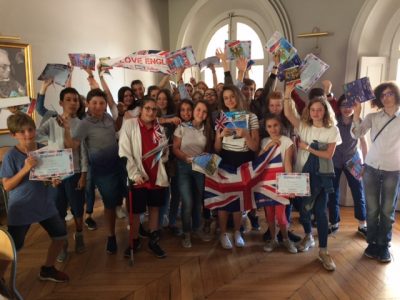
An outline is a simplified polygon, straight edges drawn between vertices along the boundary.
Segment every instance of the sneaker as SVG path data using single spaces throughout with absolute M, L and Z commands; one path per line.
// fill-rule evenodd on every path
M 193 231 L 192 236 L 193 238 L 202 240 L 204 242 L 208 242 L 212 240 L 212 235 L 204 233 L 201 229 Z
M 377 259 L 379 255 L 379 249 L 378 245 L 374 244 L 375 243 L 370 243 L 366 249 L 364 251 L 364 255 L 369 258 L 373 259 Z
M 378 258 L 379 262 L 386 263 L 392 262 L 391 261 L 391 254 L 389 250 L 388 246 L 384 245 L 385 246 L 379 246 Z
M 278 245 L 278 241 L 274 239 L 274 240 L 271 239 L 267 241 L 263 248 L 264 251 L 267 252 L 271 252 L 276 248 L 277 248 L 279 244 Z
M 117 251 L 117 244 L 116 237 L 115 235 L 107 237 L 107 241 L 106 252 L 111 255 L 111 254 L 115 254 Z
M 166 254 L 164 250 L 159 246 L 158 241 L 151 240 L 148 242 L 148 246 L 149 248 L 157 258 L 165 258 L 166 256 Z
M 9 288 L 8 288 L 4 278 L 0 278 L 0 295 L 6 298 L 7 299 L 12 299 L 12 293 Z
M 211 234 L 211 228 L 212 220 L 210 219 L 208 219 L 204 221 L 203 232 L 206 234 Z
M 289 240 L 293 242 L 294 243 L 298 243 L 302 240 L 300 236 L 296 234 L 292 231 L 289 230 L 288 233 Z
M 75 243 L 75 252 L 78 253 L 82 253 L 86 250 L 84 242 L 84 240 L 82 232 L 76 232 L 73 237 L 74 237 Z
M 127 214 L 125 210 L 122 206 L 117 206 L 116 209 L 116 214 L 117 218 L 122 219 L 127 217 Z
M 39 279 L 44 281 L 63 282 L 67 282 L 69 279 L 68 275 L 61 271 L 57 270 L 54 266 L 48 267 L 42 266 L 40 270 L 39 277 Z
M 290 239 L 286 239 L 288 240 L 283 240 L 282 244 L 288 251 L 289 252 L 294 254 L 298 252 L 297 249 L 293 243 Z
M 56 259 L 58 263 L 59 262 L 61 263 L 65 262 L 68 257 L 68 243 L 67 240 L 64 244 L 63 248 L 61 250 Z
M 253 213 L 250 211 L 251 212 L 247 213 L 247 217 L 249 218 L 252 228 L 253 231 L 260 231 L 261 228 L 259 224 L 259 220 L 258 216 Z
M 334 225 L 330 225 L 328 229 L 328 235 L 331 234 L 333 234 L 338 231 L 339 227 L 339 225 L 337 224 L 332 224 Z
M 235 246 L 241 248 L 245 247 L 245 242 L 240 231 L 235 231 L 234 236 L 234 238 Z
M 150 237 L 150 232 L 144 229 L 143 225 L 141 224 L 140 223 L 139 232 L 139 236 L 142 238 L 146 238 Z
M 176 226 L 168 226 L 168 228 L 174 236 L 175 236 L 179 237 L 183 235 L 183 231 L 178 227 Z
M 364 227 L 358 227 L 357 233 L 361 235 L 362 237 L 366 239 L 367 237 L 367 228 L 366 226 Z
M 85 219 L 85 222 L 84 222 L 88 229 L 92 231 L 97 229 L 97 225 L 95 221 L 90 217 L 89 217 Z
M 67 222 L 72 220 L 74 218 L 70 210 L 69 211 L 68 209 L 67 214 L 65 217 L 65 221 L 67 221 Z
M 321 261 L 324 268 L 329 271 L 334 271 L 336 268 L 336 266 L 331 256 L 327 252 L 319 251 L 319 260 Z
M 142 247 L 142 243 L 140 238 L 136 239 L 133 239 L 133 253 L 137 253 L 141 248 Z M 124 252 L 124 257 L 126 258 L 130 258 L 130 252 L 131 248 L 129 245 L 126 250 Z
M 182 246 L 185 248 L 191 248 L 192 246 L 190 233 L 184 233 L 183 236 L 182 242 Z
M 220 239 L 220 241 L 222 248 L 227 249 L 232 249 L 233 247 L 230 239 L 228 233 L 223 233 L 225 234 L 221 234 Z
M 271 240 L 271 236 L 269 228 L 263 235 L 263 241 L 266 241 L 264 242 Z
M 304 252 L 308 251 L 309 248 L 315 246 L 315 242 L 313 237 L 310 233 L 310 235 L 306 235 L 301 241 L 297 248 L 300 252 Z

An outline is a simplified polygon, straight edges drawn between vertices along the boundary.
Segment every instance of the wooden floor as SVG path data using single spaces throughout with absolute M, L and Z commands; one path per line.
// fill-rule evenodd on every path
M 24 247 L 19 254 L 17 287 L 25 299 L 179 299 L 187 300 L 192 299 L 336 299 L 400 299 L 400 225 L 396 222 L 391 250 L 395 259 L 389 264 L 381 264 L 362 255 L 367 243 L 356 232 L 357 225 L 351 208 L 342 208 L 342 220 L 339 232 L 329 239 L 329 248 L 338 269 L 334 272 L 325 272 L 317 258 L 317 247 L 306 253 L 290 254 L 283 249 L 279 249 L 272 253 L 262 252 L 261 232 L 246 232 L 247 247 L 230 251 L 223 250 L 216 239 L 208 243 L 194 240 L 192 249 L 185 249 L 181 247 L 180 239 L 165 231 L 161 243 L 168 255 L 166 259 L 157 259 L 148 252 L 146 241 L 143 248 L 135 257 L 135 264 L 131 267 L 123 256 L 123 251 L 127 245 L 127 233 L 125 220 L 117 220 L 118 255 L 106 255 L 105 248 L 106 234 L 101 216 L 102 210 L 97 207 L 95 215 L 100 229 L 93 231 L 84 231 L 87 250 L 84 254 L 74 254 L 73 249 L 74 241 L 70 238 L 70 256 L 66 263 L 56 265 L 69 274 L 71 281 L 65 284 L 38 281 L 37 275 L 48 245 L 48 238 L 41 228 L 34 226 L 30 230 Z M 298 233 L 302 231 L 295 217 L 295 229 Z M 72 232 L 72 221 L 68 225 Z

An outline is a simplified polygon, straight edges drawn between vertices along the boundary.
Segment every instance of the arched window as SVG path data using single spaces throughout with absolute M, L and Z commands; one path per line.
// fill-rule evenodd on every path
M 255 63 L 252 67 L 249 73 L 249 77 L 255 81 L 257 88 L 263 87 L 264 83 L 264 71 L 267 64 L 264 60 L 264 50 L 263 45 L 266 41 L 261 31 L 255 23 L 245 17 L 235 16 L 223 22 L 218 24 L 214 33 L 209 40 L 204 56 L 205 57 L 215 56 L 215 50 L 219 48 L 224 49 L 225 40 L 251 40 L 251 59 L 255 61 Z M 208 86 L 213 86 L 213 80 L 211 70 L 205 69 L 203 77 Z M 223 67 L 216 67 L 217 78 L 218 82 L 223 82 Z M 235 64 L 235 62 L 231 62 L 231 71 L 235 70 L 232 74 L 233 78 L 237 75 Z

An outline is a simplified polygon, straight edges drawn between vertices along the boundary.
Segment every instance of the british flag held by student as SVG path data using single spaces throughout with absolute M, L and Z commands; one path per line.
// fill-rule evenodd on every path
M 215 122 L 215 130 L 222 130 L 226 127 L 226 123 L 230 122 L 226 115 L 222 110 L 220 114 L 218 117 Z
M 279 147 L 273 147 L 254 160 L 243 164 L 237 168 L 227 165 L 221 164 L 217 172 L 212 176 L 206 175 L 204 199 L 205 199 L 205 207 L 209 209 L 215 209 L 224 207 L 239 198 L 240 200 L 240 208 L 242 211 L 252 209 L 261 206 L 272 205 L 278 202 L 282 204 L 289 204 L 289 200 L 276 194 L 276 173 L 280 173 L 284 171 Z

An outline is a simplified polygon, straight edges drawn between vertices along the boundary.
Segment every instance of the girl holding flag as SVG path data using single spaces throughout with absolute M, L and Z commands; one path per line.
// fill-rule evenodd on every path
M 230 165 L 237 168 L 244 163 L 255 159 L 255 154 L 259 149 L 259 125 L 257 117 L 255 114 L 248 112 L 248 108 L 246 107 L 244 98 L 239 89 L 234 86 L 225 86 L 221 94 L 220 103 L 222 108 L 220 118 L 216 123 L 216 136 L 214 145 L 216 152 L 222 157 L 222 164 Z M 234 242 L 237 247 L 244 247 L 245 243 L 240 232 L 240 228 L 242 217 L 239 196 L 238 198 L 218 208 L 218 215 L 220 230 L 221 230 L 220 241 L 223 248 L 228 249 L 232 249 L 232 243 L 227 232 L 228 213 L 233 213 L 234 227 Z M 235 127 L 231 129 L 223 125 L 225 123 L 219 121 L 226 117 L 226 112 L 245 114 L 248 121 L 246 128 L 241 128 Z
M 166 255 L 164 251 L 158 244 L 159 239 L 158 226 L 159 209 L 164 205 L 166 189 L 168 186 L 168 178 L 165 170 L 164 163 L 168 157 L 168 147 L 162 148 L 163 144 L 168 145 L 167 140 L 162 126 L 156 121 L 157 111 L 156 100 L 150 99 L 143 100 L 139 118 L 133 118 L 125 121 L 120 131 L 119 148 L 119 155 L 127 160 L 126 166 L 129 180 L 132 182 L 131 191 L 133 198 L 133 223 L 132 227 L 133 235 L 133 251 L 139 250 L 141 243 L 139 236 L 140 214 L 145 212 L 148 205 L 149 213 L 149 223 L 150 239 L 148 245 L 151 251 L 159 258 L 164 258 Z M 130 248 L 128 248 L 124 255 L 129 257 L 130 253 Z M 151 155 L 145 155 L 151 151 L 156 151 Z

